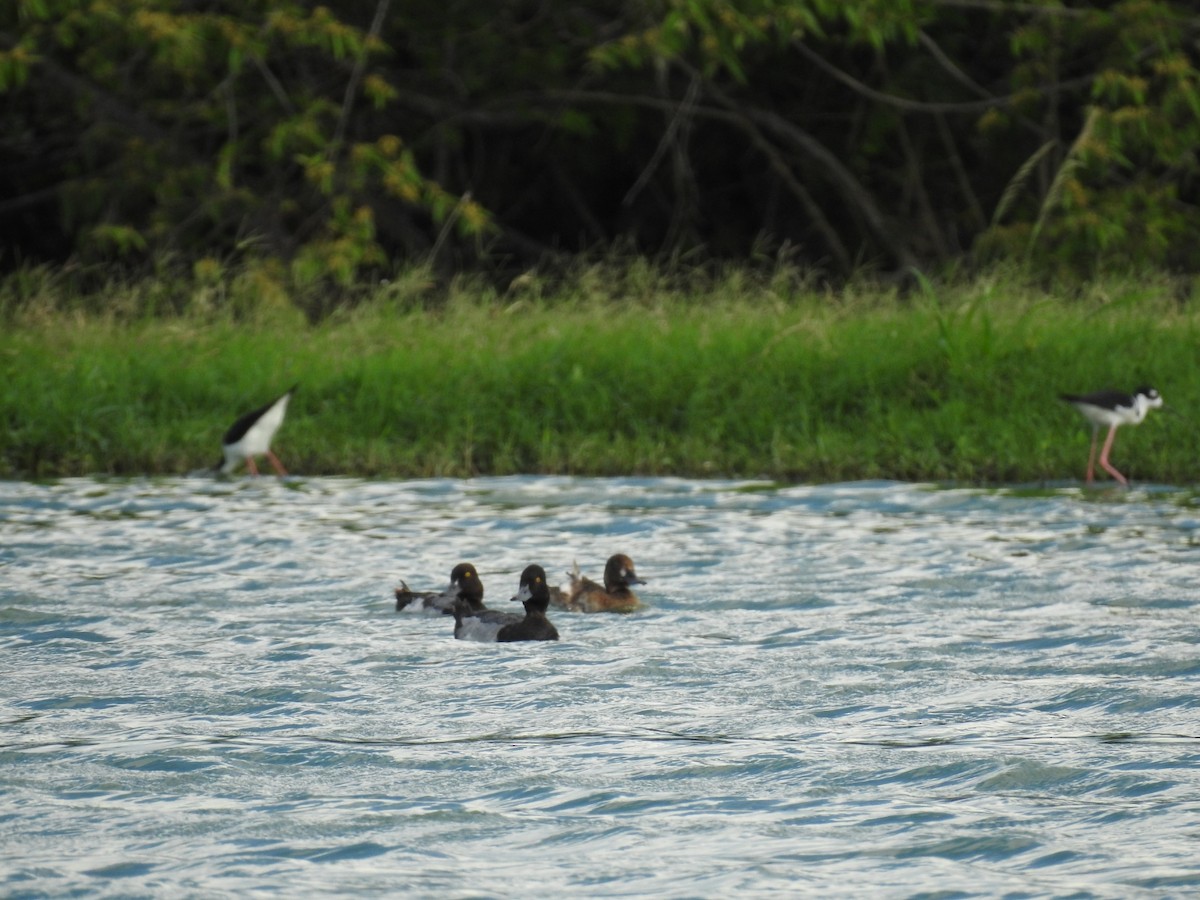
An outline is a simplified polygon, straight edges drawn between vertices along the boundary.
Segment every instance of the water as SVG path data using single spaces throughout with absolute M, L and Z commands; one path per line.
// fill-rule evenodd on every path
M 1180 896 L 1200 891 L 1200 607 L 1200 500 L 1190 491 L 1160 488 L 1120 492 L 958 490 L 886 483 L 777 488 L 756 483 L 538 478 L 384 482 L 262 479 L 218 482 L 198 479 L 0 483 L 0 894 L 7 896 L 669 896 Z M 396 614 L 389 592 L 403 578 L 414 588 L 443 587 L 455 562 L 476 562 L 491 606 L 506 607 L 525 564 L 539 561 L 555 577 L 577 560 L 595 578 L 610 552 L 629 552 L 644 579 L 645 612 L 628 617 L 550 613 L 564 639 L 557 644 L 480 645 L 452 640 L 449 620 Z

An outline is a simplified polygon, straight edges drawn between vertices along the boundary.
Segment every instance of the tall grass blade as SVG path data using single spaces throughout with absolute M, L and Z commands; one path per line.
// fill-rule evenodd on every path
M 1024 189 L 1029 177 L 1041 161 L 1057 144 L 1057 140 L 1049 140 L 1024 162 L 1007 184 L 994 213 L 990 225 L 991 229 L 996 227 Z
M 1030 237 L 1027 249 L 1027 257 L 1031 255 L 1036 247 L 1038 238 L 1049 217 L 1059 205 L 1066 184 L 1071 175 L 1082 165 L 1083 149 L 1090 138 L 1100 113 L 1094 106 L 1089 113 L 1082 129 L 1069 149 L 1046 194 Z

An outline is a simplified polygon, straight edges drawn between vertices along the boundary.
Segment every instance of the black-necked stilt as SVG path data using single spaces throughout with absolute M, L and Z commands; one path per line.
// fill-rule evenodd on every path
M 283 422 L 289 401 L 298 384 L 271 403 L 247 413 L 238 418 L 225 433 L 222 443 L 223 459 L 216 465 L 222 474 L 231 473 L 243 459 L 252 475 L 259 475 L 254 456 L 265 455 L 279 475 L 284 476 L 288 473 L 270 448 L 271 441 Z
M 1109 463 L 1108 456 L 1112 446 L 1117 428 L 1122 425 L 1135 425 L 1143 421 L 1149 410 L 1164 405 L 1158 390 L 1144 385 L 1129 395 L 1112 389 L 1083 395 L 1061 394 L 1062 399 L 1071 404 L 1094 426 L 1087 472 L 1087 482 L 1092 484 L 1098 431 L 1103 426 L 1107 426 L 1109 431 L 1099 457 L 1100 465 L 1122 485 L 1127 485 L 1127 479 Z

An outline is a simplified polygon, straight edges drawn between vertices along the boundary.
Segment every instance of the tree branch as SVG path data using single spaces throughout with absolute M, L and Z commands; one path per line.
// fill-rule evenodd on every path
M 960 189 L 967 203 L 977 231 L 981 232 L 987 229 L 987 221 L 982 205 L 972 187 L 966 169 L 951 132 L 943 116 L 934 116 L 935 123 Z
M 980 113 L 986 110 L 1010 105 L 1026 95 L 1011 94 L 984 100 L 956 102 L 934 102 L 916 101 L 879 91 L 862 82 L 830 63 L 799 40 L 790 42 L 803 56 L 817 67 L 861 95 L 889 106 L 907 111 L 931 114 L 946 113 Z M 1093 80 L 1091 74 L 1055 84 L 1055 90 L 1067 91 L 1088 86 Z
M 794 175 L 791 168 L 757 126 L 747 118 L 740 117 L 735 106 L 730 99 L 715 91 L 714 95 L 735 117 L 733 124 L 747 134 L 755 145 L 763 154 L 772 168 L 801 204 L 824 238 L 840 269 L 848 273 L 852 267 L 851 256 L 837 232 L 807 189 Z
M 937 43 L 923 30 L 918 30 L 917 34 L 919 42 L 925 47 L 942 68 L 964 87 L 986 100 L 994 100 L 996 97 L 972 79 L 952 60 L 945 53 Z
M 697 117 L 726 123 L 745 131 L 746 123 L 750 122 L 778 135 L 812 159 L 825 170 L 834 188 L 860 216 L 876 239 L 901 267 L 916 267 L 917 261 L 907 244 L 889 230 L 885 217 L 874 200 L 837 156 L 811 135 L 777 114 L 766 110 L 740 107 L 710 84 L 709 89 L 725 108 L 698 105 L 693 112 Z M 504 104 L 527 104 L 547 101 L 556 102 L 633 106 L 663 110 L 674 110 L 676 103 L 657 98 L 611 92 L 570 89 L 552 89 L 536 94 L 512 94 Z
M 959 83 L 982 98 L 993 100 L 997 98 L 967 75 L 954 61 L 950 59 L 936 42 L 924 30 L 918 30 L 918 39 L 938 64 Z M 1040 137 L 1045 138 L 1044 129 L 1034 121 L 1019 113 L 1014 117 L 1028 129 Z M 936 117 L 944 124 L 943 114 L 937 112 Z
M 282 107 L 290 115 L 295 115 L 295 109 L 282 84 L 266 64 L 267 63 L 256 54 L 252 59 L 263 78 Z
M 363 47 L 356 60 L 344 95 L 342 107 L 331 145 L 334 148 L 340 147 L 343 141 L 352 106 L 365 69 L 368 52 L 367 45 L 380 34 L 391 0 L 380 0 Z
M 694 108 L 699 89 L 699 78 L 693 77 L 685 97 L 679 104 L 670 120 L 654 153 L 638 178 L 627 192 L 622 201 L 623 206 L 630 206 L 649 180 L 665 155 L 683 120 Z
M 901 268 L 917 268 L 917 261 L 906 242 L 889 229 L 885 218 L 874 199 L 836 155 L 809 134 L 774 112 L 763 110 L 749 109 L 743 114 L 790 141 L 824 168 L 834 186 L 862 218 L 881 245 L 886 248 Z

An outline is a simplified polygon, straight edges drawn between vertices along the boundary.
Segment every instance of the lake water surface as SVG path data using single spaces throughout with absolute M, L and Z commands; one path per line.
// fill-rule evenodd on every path
M 1188 489 L 982 491 L 887 483 L 781 487 L 751 482 L 526 477 L 398 482 L 322 479 L 69 480 L 48 484 L 0 482 L 0 895 L 545 897 L 952 896 L 1160 897 L 1200 893 L 1200 499 Z M 454 641 L 451 620 L 395 613 L 392 587 L 443 588 L 455 562 L 475 562 L 493 607 L 508 608 L 522 567 L 536 561 L 558 582 L 574 560 L 595 578 L 612 552 L 629 553 L 643 578 L 646 611 L 626 617 L 550 612 L 563 640 L 555 644 L 482 644 Z

